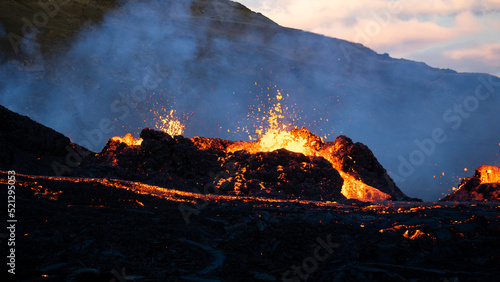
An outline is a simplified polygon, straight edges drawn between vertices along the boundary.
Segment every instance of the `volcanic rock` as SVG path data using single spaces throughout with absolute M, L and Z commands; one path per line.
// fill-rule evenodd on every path
M 34 121 L 28 117 L 15 113 L 0 105 L 0 116 L 2 121 L 0 125 L 0 170 L 14 170 L 19 173 L 39 175 L 58 175 L 70 173 L 72 169 L 76 167 L 83 158 L 89 154 L 88 150 L 78 145 L 71 142 L 69 138 L 58 132 Z
M 191 139 L 196 146 L 200 149 L 207 150 L 217 150 L 224 151 L 229 147 L 235 144 L 241 143 L 241 142 L 225 140 L 217 138 L 195 137 L 191 138 Z
M 146 128 L 141 133 L 142 145 L 131 145 L 126 143 L 124 138 L 111 138 L 99 154 L 88 156 L 82 163 L 81 167 L 75 172 L 74 176 L 126 179 L 185 190 L 200 189 L 204 187 L 212 187 L 225 194 L 261 196 L 276 198 L 295 198 L 311 200 L 326 200 L 331 201 L 346 200 L 341 193 L 343 180 L 339 174 L 326 159 L 321 157 L 307 156 L 282 149 L 271 152 L 261 152 L 253 154 L 243 150 L 231 154 L 225 151 L 228 147 L 242 142 L 197 137 L 190 139 L 179 136 L 172 137 L 166 133 Z
M 186 190 L 200 189 L 209 185 L 227 194 L 263 196 L 276 198 L 280 197 L 330 201 L 345 200 L 345 196 L 341 194 L 344 182 L 338 171 L 349 174 L 367 185 L 377 193 L 386 193 L 393 200 L 409 200 L 395 185 L 369 149 L 361 143 L 353 143 L 351 139 L 341 135 L 333 142 L 326 143 L 306 129 L 292 129 L 291 135 L 306 140 L 314 154 L 310 156 L 291 152 L 283 149 L 272 152 L 248 152 L 243 149 L 257 142 L 232 141 L 213 138 L 194 137 L 190 139 L 179 136 L 173 137 L 163 132 L 146 128 L 141 133 L 142 142 L 134 141 L 132 137 L 110 139 L 99 154 L 92 154 L 84 148 L 72 143 L 66 136 L 0 106 L 0 113 L 4 121 L 0 127 L 0 131 L 2 150 L 0 154 L 0 170 L 15 170 L 20 173 L 39 175 L 65 175 L 124 179 Z M 242 151 L 230 152 L 232 148 L 243 148 Z M 133 141 L 140 145 L 126 144 Z
M 475 173 L 472 177 L 466 178 L 462 180 L 458 189 L 451 194 L 442 199 L 442 201 L 479 201 L 483 202 L 496 201 L 500 201 L 500 167 L 487 165 L 482 165 L 476 169 Z
M 399 189 L 369 148 L 365 145 L 359 142 L 355 143 L 348 137 L 341 135 L 336 138 L 334 142 L 328 142 L 323 146 L 321 155 L 326 156 L 337 170 L 342 171 L 350 175 L 368 185 L 375 188 L 384 193 L 390 195 L 392 200 L 401 201 L 420 201 L 419 199 L 411 198 L 407 196 Z
M 346 197 L 363 201 L 384 200 L 413 200 L 402 193 L 367 147 L 360 143 L 353 143 L 351 139 L 341 135 L 333 142 L 326 143 L 319 137 L 304 128 L 291 130 L 289 135 L 306 140 L 307 154 L 291 152 L 285 149 L 279 149 L 271 152 L 259 151 L 260 146 L 257 141 L 249 142 L 224 140 L 215 138 L 194 137 L 190 139 L 179 136 L 172 137 L 166 133 L 146 128 L 141 133 L 141 143 L 130 136 L 123 138 L 111 138 L 99 154 L 88 156 L 74 176 L 114 178 L 131 180 L 189 191 L 209 188 L 227 195 L 244 195 L 273 198 L 289 198 L 322 201 L 344 201 Z M 350 177 L 347 185 L 342 174 Z M 349 192 L 344 192 L 344 186 Z
M 188 183 L 199 186 L 208 182 L 209 176 L 219 172 L 221 167 L 217 154 L 209 151 L 201 150 L 194 146 L 191 140 L 180 136 L 173 137 L 160 131 L 155 131 L 148 128 L 141 131 L 142 145 L 132 145 L 116 140 L 110 139 L 100 153 L 86 158 L 75 175 L 81 176 L 104 177 L 111 177 L 137 181 L 144 181 L 155 184 L 168 186 L 173 185 L 180 189 L 189 187 Z
M 317 265 L 316 270 L 308 273 L 308 281 L 359 281 L 497 281 L 499 276 L 500 218 L 497 205 L 490 203 L 471 204 L 463 203 L 388 203 L 362 206 L 332 203 L 324 206 L 288 201 L 275 202 L 268 199 L 213 199 L 192 215 L 187 225 L 179 209 L 180 204 L 196 208 L 189 198 L 162 198 L 136 192 L 142 185 L 125 181 L 105 181 L 98 179 L 51 178 L 16 175 L 18 218 L 23 219 L 16 245 L 16 278 L 20 281 L 189 281 L 240 281 L 287 280 L 296 281 L 303 280 L 294 270 L 305 272 L 304 266 Z M 39 198 L 40 190 L 46 190 L 62 195 L 57 199 Z M 0 181 L 7 183 L 7 172 L 0 172 Z M 11 275 L 5 272 L 3 281 L 10 281 Z M 7 189 L 1 189 L 2 197 L 7 198 Z M 4 221 L 2 228 L 8 227 Z
M 250 154 L 245 151 L 239 151 L 230 156 L 224 164 L 224 168 L 230 171 L 237 171 L 236 175 L 234 192 L 246 194 L 250 192 L 255 196 L 278 196 L 282 194 L 293 196 L 296 198 L 304 197 L 310 200 L 342 200 L 346 198 L 340 193 L 344 181 L 339 174 L 328 161 L 320 157 L 312 157 L 301 154 L 288 151 L 284 149 L 280 149 L 272 152 L 263 152 L 254 154 Z

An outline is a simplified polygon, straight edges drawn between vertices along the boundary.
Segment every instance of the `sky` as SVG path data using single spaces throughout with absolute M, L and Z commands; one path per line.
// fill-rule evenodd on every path
M 408 59 L 423 62 L 433 67 L 448 68 L 461 72 L 477 72 L 493 74 L 500 77 L 500 0 L 353 0 L 347 1 L 327 0 L 236 0 L 256 12 L 261 13 L 282 26 L 295 28 L 363 44 L 379 53 L 388 53 L 391 57 Z

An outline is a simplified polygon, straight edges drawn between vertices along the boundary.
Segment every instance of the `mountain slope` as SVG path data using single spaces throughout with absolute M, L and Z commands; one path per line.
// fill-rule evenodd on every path
M 40 35 L 41 53 L 37 52 L 36 44 L 28 44 L 23 55 L 6 55 L 0 74 L 9 79 L 1 83 L 0 104 L 33 118 L 71 137 L 72 141 L 96 151 L 101 149 L 108 138 L 130 132 L 138 134 L 143 127 L 154 127 L 160 115 L 174 110 L 186 123 L 186 134 L 231 139 L 248 139 L 248 130 L 254 139 L 279 90 L 284 95 L 283 122 L 298 127 L 306 127 L 314 133 L 329 138 L 343 134 L 368 145 L 404 192 L 428 200 L 438 198 L 451 187 L 455 177 L 462 177 L 464 167 L 476 167 L 483 163 L 498 164 L 500 123 L 492 122 L 499 119 L 499 79 L 486 74 L 465 74 L 430 67 L 424 64 L 378 54 L 362 45 L 297 30 L 281 27 L 265 17 L 231 1 L 172 1 L 126 1 L 119 6 L 110 1 L 106 7 L 96 1 L 70 1 L 60 7 L 60 12 L 50 19 Z M 80 30 L 71 37 L 64 29 L 63 20 L 79 23 L 71 30 Z M 6 11 L 31 18 L 31 13 L 13 5 Z M 11 21 L 5 20 L 7 12 L 2 12 L 1 20 L 8 31 L 15 30 Z M 95 16 L 83 12 L 91 9 Z
M 67 174 L 77 167 L 82 159 L 90 153 L 87 149 L 83 148 L 77 144 L 71 143 L 69 138 L 43 125 L 37 123 L 25 116 L 20 115 L 11 111 L 0 105 L 0 116 L 2 121 L 0 125 L 0 170 L 7 171 L 14 171 L 21 173 L 40 175 L 56 175 Z

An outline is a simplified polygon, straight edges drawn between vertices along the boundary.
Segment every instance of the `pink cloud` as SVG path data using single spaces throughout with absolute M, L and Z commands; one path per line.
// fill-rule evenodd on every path
M 401 55 L 408 54 L 418 50 L 436 45 L 458 38 L 480 33 L 485 30 L 484 26 L 471 12 L 464 12 L 456 16 L 454 24 L 449 27 L 441 26 L 434 22 L 425 22 L 414 19 L 407 21 L 402 21 L 398 19 L 384 29 L 377 35 L 373 37 L 369 46 L 381 51 L 384 50 L 397 53 Z
M 474 48 L 471 48 L 459 50 L 453 50 L 444 52 L 444 55 L 452 59 L 456 60 L 460 60 L 469 59 L 478 60 L 488 64 L 494 62 L 500 63 L 500 43 L 486 43 L 481 45 Z

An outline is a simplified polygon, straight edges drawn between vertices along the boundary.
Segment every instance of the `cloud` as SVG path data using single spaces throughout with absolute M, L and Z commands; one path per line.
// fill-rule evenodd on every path
M 500 62 L 500 43 L 485 43 L 487 44 L 482 44 L 476 47 L 458 50 L 445 51 L 444 55 L 454 60 L 475 59 L 473 60 L 481 61 L 484 63 L 489 64 L 492 62 Z
M 385 49 L 389 50 L 398 45 L 400 49 L 411 48 L 422 48 L 461 36 L 480 32 L 484 26 L 473 13 L 485 5 L 480 5 L 474 1 L 455 0 L 449 1 L 379 1 L 357 1 L 347 2 L 319 0 L 311 1 L 273 1 L 262 4 L 266 15 L 283 25 L 295 27 L 330 36 L 358 42 L 379 50 Z M 436 22 L 437 16 L 452 15 L 455 20 L 452 26 L 441 26 Z M 425 15 L 432 15 L 431 20 L 424 20 L 418 17 Z M 494 3 L 490 6 L 500 6 Z M 407 53 L 414 51 L 410 49 Z
M 326 16 L 330 19 L 337 19 L 357 17 L 362 17 L 370 11 L 378 11 L 386 9 L 392 5 L 400 5 L 402 8 L 401 15 L 407 17 L 416 17 L 424 15 L 436 15 L 441 16 L 458 14 L 462 12 L 469 11 L 476 13 L 500 9 L 500 2 L 497 0 L 477 0 L 473 1 L 467 0 L 402 0 L 395 1 L 381 0 L 357 0 L 347 1 L 313 0 L 306 1 L 294 0 L 240 0 L 243 4 L 247 5 L 251 8 L 264 13 L 274 19 L 289 23 L 297 20 L 301 21 L 301 17 L 321 18 Z M 316 14 L 308 13 L 315 10 Z
M 481 22 L 470 12 L 462 12 L 456 16 L 452 26 L 442 26 L 434 22 L 428 21 L 420 21 L 416 18 L 406 21 L 396 19 L 386 27 L 382 27 L 380 32 L 371 37 L 367 45 L 375 49 L 380 52 L 386 52 L 393 53 L 400 56 L 404 56 L 414 51 L 443 43 L 454 39 L 479 33 L 485 29 Z M 368 24 L 369 23 L 365 23 L 365 31 Z

